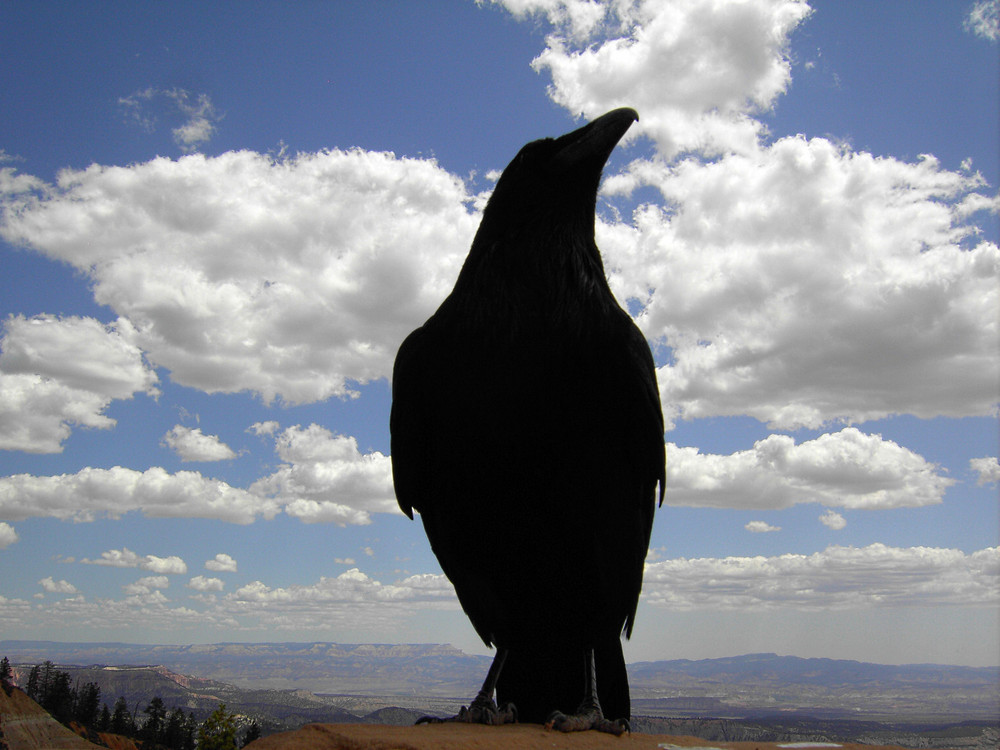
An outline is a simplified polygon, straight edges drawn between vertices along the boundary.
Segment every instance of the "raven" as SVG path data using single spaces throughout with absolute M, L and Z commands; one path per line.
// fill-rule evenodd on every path
M 548 724 L 564 731 L 595 728 L 619 734 L 628 727 L 630 700 L 620 637 L 631 635 L 659 485 L 661 504 L 665 479 L 664 426 L 649 344 L 610 291 L 594 234 L 596 195 L 605 161 L 638 115 L 633 109 L 617 109 L 564 136 L 533 141 L 522 148 L 500 176 L 453 290 L 425 324 L 411 333 L 400 347 L 394 364 L 390 424 L 393 479 L 399 506 L 411 519 L 418 510 L 433 550 L 480 638 L 498 650 L 480 694 L 456 719 L 491 724 L 517 720 Z

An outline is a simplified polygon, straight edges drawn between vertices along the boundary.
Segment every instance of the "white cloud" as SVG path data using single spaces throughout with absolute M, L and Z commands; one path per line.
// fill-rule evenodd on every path
M 199 575 L 192 578 L 186 586 L 201 592 L 216 591 L 221 592 L 224 588 L 224 584 L 221 579 L 214 577 L 207 577 Z
M 819 517 L 820 522 L 832 530 L 842 530 L 846 525 L 846 521 L 842 515 L 832 510 L 828 510 Z
M 183 121 L 171 130 L 174 140 L 183 152 L 190 153 L 209 141 L 215 132 L 217 123 L 221 118 L 207 94 L 192 95 L 189 91 L 177 87 L 170 89 L 157 89 L 150 87 L 136 92 L 129 96 L 119 98 L 118 102 L 125 114 L 127 121 L 139 126 L 150 133 L 156 129 L 159 113 L 174 121 L 179 114 Z
M 422 574 L 410 576 L 393 584 L 384 584 L 371 578 L 355 567 L 334 578 L 323 577 L 314 585 L 295 585 L 285 588 L 272 588 L 259 581 L 246 585 L 226 598 L 230 600 L 258 605 L 277 604 L 288 606 L 300 604 L 309 608 L 322 603 L 359 603 L 419 601 L 432 602 L 455 599 L 454 589 L 445 576 L 440 574 Z
M 14 528 L 5 522 L 0 522 L 0 550 L 4 549 L 9 546 L 19 541 L 19 536 Z
M 781 527 L 771 525 L 762 521 L 750 521 L 745 525 L 745 529 L 753 533 L 763 533 L 780 531 Z
M 224 585 L 218 578 L 195 576 L 185 586 L 191 590 L 190 599 L 200 604 L 198 609 L 173 605 L 151 581 L 137 586 L 121 599 L 96 599 L 90 602 L 79 596 L 40 604 L 0 596 L 0 627 L 26 629 L 43 614 L 46 620 L 72 622 L 76 633 L 92 633 L 94 638 L 124 626 L 135 629 L 176 633 L 189 629 L 202 633 L 206 628 L 225 633 L 257 631 L 313 631 L 330 633 L 331 628 L 355 632 L 382 632 L 388 637 L 397 632 L 401 621 L 421 610 L 448 610 L 460 615 L 460 606 L 450 584 L 442 574 L 411 575 L 387 585 L 353 569 L 335 578 L 321 578 L 317 583 L 278 588 L 256 581 L 222 597 Z
M 391 584 L 384 584 L 353 568 L 334 578 L 322 577 L 316 584 L 273 588 L 260 581 L 255 581 L 224 597 L 218 607 L 218 612 L 248 627 L 263 627 L 269 630 L 328 630 L 331 626 L 353 628 L 364 627 L 366 631 L 383 630 L 394 632 L 401 620 L 420 610 L 459 610 L 460 606 L 450 582 L 442 574 L 423 574 L 410 576 Z
M 190 428 L 180 425 L 176 425 L 164 435 L 163 444 L 174 450 L 181 459 L 186 462 L 193 461 L 206 462 L 233 459 L 237 454 L 216 436 L 203 434 L 200 428 Z
M 671 347 L 670 362 L 657 371 L 667 421 L 713 416 L 750 415 L 780 429 L 815 428 L 833 420 L 864 421 L 904 412 L 922 417 L 993 414 L 1000 368 L 995 343 L 1000 333 L 1000 248 L 986 241 L 966 247 L 979 229 L 965 223 L 962 199 L 983 186 L 982 177 L 943 170 L 931 156 L 912 164 L 848 151 L 824 139 L 792 137 L 745 154 L 729 155 L 708 165 L 689 158 L 672 167 L 636 161 L 628 174 L 608 180 L 607 190 L 627 192 L 641 183 L 659 188 L 670 208 L 644 205 L 635 212 L 633 226 L 600 224 L 598 236 L 616 296 L 643 304 L 637 322 L 651 340 Z
M 966 30 L 976 35 L 991 41 L 995 41 L 1000 38 L 1000 0 L 977 0 L 970 10 L 964 24 Z
M 540 12 L 556 27 L 534 67 L 553 73 L 552 99 L 589 117 L 625 103 L 638 108 L 641 119 L 629 134 L 648 133 L 657 143 L 659 158 L 634 162 L 627 173 L 608 178 L 604 194 L 627 193 L 641 184 L 661 190 L 664 206 L 644 205 L 635 212 L 632 225 L 599 223 L 598 238 L 617 298 L 637 301 L 643 308 L 637 321 L 651 341 L 669 346 L 669 361 L 658 373 L 668 425 L 678 419 L 749 414 L 779 429 L 816 428 L 832 421 L 860 422 L 899 413 L 957 417 L 995 413 L 999 366 L 995 351 L 1000 304 L 996 279 L 1000 271 L 1000 250 L 990 242 L 974 245 L 976 212 L 998 212 L 998 202 L 978 173 L 948 172 L 930 155 L 912 163 L 855 152 L 820 138 L 789 137 L 767 145 L 763 126 L 754 116 L 773 107 L 789 82 L 788 37 L 810 12 L 804 1 L 594 3 L 550 0 L 507 0 L 501 3 L 517 17 Z
M 196 472 L 184 471 L 171 474 L 157 466 L 142 472 L 121 467 L 109 469 L 85 468 L 74 474 L 52 476 L 14 475 L 0 478 L 0 514 L 14 521 L 43 516 L 86 523 L 102 516 L 117 518 L 128 512 L 141 511 L 146 517 L 205 518 L 243 524 L 253 523 L 259 516 L 270 521 L 281 509 L 306 523 L 370 524 L 372 513 L 399 513 L 392 486 L 390 458 L 376 451 L 362 455 L 353 437 L 338 435 L 314 424 L 306 428 L 294 426 L 276 435 L 276 450 L 284 462 L 275 472 L 254 482 L 249 489 L 236 488 L 220 480 L 209 479 Z M 236 563 L 230 556 L 221 554 L 207 564 L 210 570 L 235 570 Z
M 150 595 L 153 591 L 169 587 L 169 579 L 164 575 L 144 577 L 133 583 L 124 585 L 123 590 L 127 595 L 134 596 L 143 596 Z
M 213 158 L 193 154 L 176 160 L 163 158 L 125 167 L 94 166 L 61 172 L 56 186 L 0 198 L 0 237 L 69 263 L 91 278 L 96 301 L 115 310 L 129 325 L 119 322 L 121 337 L 143 350 L 150 361 L 171 371 L 172 381 L 209 392 L 257 391 L 268 403 L 277 396 L 293 404 L 353 394 L 350 384 L 389 376 L 396 349 L 405 335 L 428 316 L 450 290 L 475 231 L 477 218 L 465 209 L 470 198 L 462 182 L 431 161 L 370 152 L 332 150 L 277 160 L 249 151 L 227 152 Z
M 247 431 L 259 436 L 265 436 L 273 434 L 279 427 L 279 423 L 276 421 L 270 420 L 268 421 L 253 423 Z
M 215 133 L 215 124 L 220 118 L 208 96 L 204 94 L 199 94 L 192 103 L 190 94 L 186 90 L 176 88 L 163 93 L 174 100 L 179 110 L 188 118 L 185 122 L 171 131 L 175 140 L 183 152 L 189 153 L 196 150 L 198 146 L 208 141 Z
M 219 480 L 209 479 L 196 472 L 183 471 L 172 474 L 157 466 L 142 472 L 121 467 L 102 469 L 88 467 L 76 473 L 51 476 L 14 475 L 0 478 L 0 514 L 11 520 L 21 520 L 32 517 L 51 517 L 76 521 L 91 521 L 102 514 L 113 519 L 131 511 L 141 511 L 146 517 L 169 518 L 208 518 L 243 524 L 252 523 L 259 515 L 270 520 L 278 511 L 278 505 L 273 501 L 233 487 Z
M 940 503 L 944 492 L 955 481 L 937 473 L 937 466 L 905 448 L 878 435 L 867 435 L 853 427 L 797 444 L 791 436 L 774 434 L 755 443 L 752 449 L 727 455 L 701 454 L 697 448 L 667 444 L 667 477 L 665 502 L 671 505 L 721 507 L 745 509 L 776 509 L 809 502 L 855 509 L 915 507 Z
M 633 106 L 640 112 L 640 120 L 630 136 L 644 133 L 653 138 L 662 154 L 669 156 L 692 150 L 714 153 L 752 149 L 765 128 L 749 115 L 769 109 L 790 82 L 789 35 L 811 11 L 804 0 L 756 0 L 752 2 L 707 2 L 691 0 L 664 3 L 657 0 L 606 3 L 500 0 L 517 18 L 536 11 L 545 15 L 556 30 L 546 38 L 546 49 L 531 63 L 537 71 L 546 70 L 551 74 L 550 98 L 574 114 L 592 118 L 618 106 Z
M 40 580 L 39 583 L 45 591 L 49 593 L 66 594 L 77 594 L 78 590 L 75 586 L 64 580 L 54 581 L 51 576 Z
M 237 572 L 237 563 L 235 559 L 229 555 L 224 553 L 220 553 L 215 555 L 214 559 L 206 561 L 205 568 L 211 571 L 218 572 Z
M 1000 600 L 1000 548 L 990 548 L 967 554 L 959 550 L 921 547 L 895 548 L 878 543 L 862 548 L 832 546 L 811 555 L 787 554 L 774 557 L 743 557 L 686 559 L 682 558 L 646 564 L 642 596 L 652 605 L 683 609 L 741 609 L 753 607 L 789 607 L 805 609 L 837 609 L 878 606 L 996 605 Z
M 978 474 L 977 486 L 989 485 L 1000 482 L 1000 461 L 994 456 L 970 459 L 970 468 Z
M 125 547 L 120 550 L 111 550 L 103 552 L 100 559 L 92 560 L 85 558 L 79 561 L 84 564 L 88 564 L 127 568 L 139 568 L 161 574 L 187 574 L 187 566 L 179 556 L 160 557 L 153 555 L 141 556 Z M 147 581 L 160 581 L 159 577 L 148 577 L 140 580 Z
M 141 350 L 126 341 L 121 331 L 123 324 L 105 325 L 92 318 L 40 315 L 29 318 L 17 314 L 4 321 L 0 357 L 0 449 L 45 453 L 59 452 L 73 425 L 107 429 L 116 423 L 103 413 L 113 399 L 130 399 L 137 391 L 157 396 L 155 373 L 144 363 Z
M 494 4 L 503 6 L 520 21 L 527 17 L 538 14 L 544 15 L 550 23 L 569 34 L 573 39 L 583 40 L 590 36 L 605 20 L 608 10 L 607 4 L 597 0 L 491 0 Z M 485 0 L 477 0 L 480 4 Z
M 393 490 L 390 458 L 379 452 L 360 453 L 355 438 L 335 434 L 315 424 L 305 428 L 296 426 L 286 429 L 276 439 L 276 450 L 285 464 L 272 474 L 257 481 L 250 488 L 251 492 L 284 504 L 286 513 L 308 523 L 332 522 L 341 525 L 370 523 L 370 513 L 400 513 Z

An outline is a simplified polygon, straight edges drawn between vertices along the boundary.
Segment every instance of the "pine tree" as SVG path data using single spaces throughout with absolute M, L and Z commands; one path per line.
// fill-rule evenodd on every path
M 166 717 L 166 710 L 162 699 L 158 696 L 154 696 L 147 707 L 143 711 L 148 717 L 143 727 L 141 734 L 142 739 L 152 744 L 159 743 L 164 730 L 164 725 Z
M 100 731 L 105 732 L 109 731 L 111 724 L 111 715 L 107 703 L 104 703 L 101 710 L 100 717 L 97 723 L 97 729 Z
M 170 714 L 167 720 L 161 741 L 161 743 L 172 750 L 184 750 L 186 718 L 183 710 L 179 708 L 175 708 Z
M 8 696 L 11 694 L 13 673 L 8 659 L 5 655 L 0 663 L 0 686 Z
M 39 697 L 40 667 L 36 664 L 30 671 L 25 693 L 35 702 L 39 702 Z
M 197 746 L 198 750 L 237 750 L 236 739 L 236 728 L 235 717 L 227 712 L 224 704 L 220 704 L 217 708 L 201 726 L 198 733 L 198 741 Z
M 196 750 L 196 739 L 199 728 L 199 725 L 193 712 L 188 714 L 185 720 L 184 725 L 182 750 Z
M 126 701 L 124 697 L 119 697 L 114 706 L 111 721 L 110 729 L 112 733 L 122 735 L 131 735 L 133 730 L 133 725 Z
M 79 723 L 87 727 L 92 727 L 96 725 L 98 720 L 100 701 L 100 687 L 94 682 L 88 682 L 83 687 L 78 690 L 76 704 L 74 712 L 75 718 Z
M 67 724 L 73 719 L 76 696 L 72 686 L 69 673 L 53 669 L 42 705 L 60 723 Z

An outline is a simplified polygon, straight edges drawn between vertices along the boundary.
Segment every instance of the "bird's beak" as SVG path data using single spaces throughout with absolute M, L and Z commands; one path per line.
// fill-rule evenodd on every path
M 569 171 L 581 167 L 588 167 L 600 172 L 614 148 L 633 123 L 639 120 L 638 112 L 630 108 L 620 108 L 611 111 L 592 121 L 586 125 L 559 138 L 558 142 L 560 147 L 553 161 L 561 171 Z

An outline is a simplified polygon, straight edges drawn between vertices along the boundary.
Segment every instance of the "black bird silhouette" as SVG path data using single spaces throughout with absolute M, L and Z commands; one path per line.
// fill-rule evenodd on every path
M 543 723 L 565 731 L 594 728 L 619 734 L 626 729 L 631 707 L 620 635 L 631 636 L 659 483 L 661 503 L 665 476 L 663 423 L 652 356 L 646 340 L 610 292 L 594 236 L 596 195 L 604 163 L 638 115 L 633 109 L 617 109 L 564 136 L 526 144 L 500 176 L 453 291 L 429 320 L 402 343 L 394 365 L 391 440 L 393 476 L 399 506 L 410 517 L 419 510 L 430 544 L 476 631 L 497 653 L 480 694 L 456 719 L 492 724 L 515 720 Z

